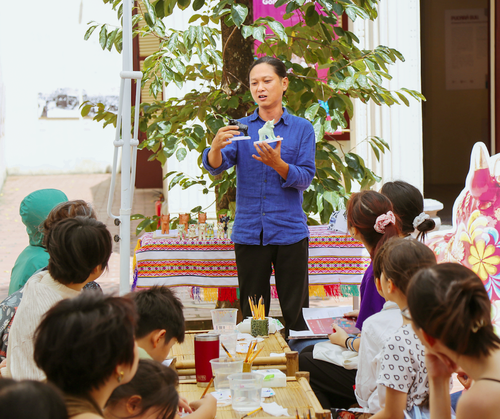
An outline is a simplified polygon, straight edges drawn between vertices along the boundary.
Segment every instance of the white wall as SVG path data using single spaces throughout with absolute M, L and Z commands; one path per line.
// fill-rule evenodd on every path
M 96 32 L 89 41 L 82 40 L 89 21 L 94 20 L 100 23 L 117 23 L 115 11 L 101 1 L 67 0 L 25 0 L 22 5 L 23 14 L 19 15 L 19 2 L 2 2 L 2 11 L 0 15 L 0 48 L 3 65 L 3 81 L 6 87 L 5 144 L 5 158 L 9 174 L 29 174 L 105 172 L 112 162 L 114 129 L 110 127 L 103 130 L 101 124 L 88 119 L 38 119 L 37 93 L 50 92 L 58 88 L 86 89 L 93 92 L 118 93 L 121 58 L 117 52 L 101 51 Z
M 378 106 L 371 102 L 367 105 L 355 100 L 355 117 L 352 124 L 351 143 L 358 144 L 368 136 L 375 135 L 384 138 L 390 145 L 391 151 L 383 156 L 382 163 L 377 163 L 369 145 L 365 143 L 357 147 L 356 152 L 361 155 L 375 172 L 383 177 L 382 182 L 394 180 L 404 180 L 423 190 L 422 114 L 421 103 L 409 97 L 410 105 L 409 109 L 406 105 Z M 404 55 L 406 61 L 390 66 L 390 74 L 394 77 L 384 85 L 393 91 L 404 87 L 421 91 L 420 14 L 419 0 L 387 0 L 379 3 L 379 17 L 374 22 L 358 19 L 353 24 L 353 31 L 360 39 L 362 48 L 372 49 L 379 45 L 385 45 L 396 49 Z

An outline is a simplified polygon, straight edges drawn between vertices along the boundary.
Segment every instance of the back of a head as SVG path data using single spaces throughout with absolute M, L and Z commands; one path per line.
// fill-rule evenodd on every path
M 139 319 L 136 332 L 136 336 L 139 340 L 153 331 L 162 329 L 166 330 L 165 338 L 166 342 L 175 337 L 180 344 L 184 341 L 185 329 L 185 321 L 183 313 L 183 306 L 181 302 L 169 288 L 164 286 L 155 286 L 151 288 L 127 294 L 135 303 Z
M 435 222 L 429 218 L 425 218 L 423 197 L 420 191 L 412 185 L 403 181 L 396 181 L 392 182 L 386 182 L 382 187 L 380 191 L 382 194 L 389 198 L 393 205 L 394 211 L 400 220 L 401 230 L 404 235 L 412 234 L 416 229 L 418 232 L 417 238 L 423 241 L 427 232 L 432 231 L 435 227 Z
M 91 218 L 76 216 L 78 217 L 64 219 L 54 224 L 46 235 L 46 247 L 49 254 L 49 262 L 48 269 L 51 276 L 63 284 L 78 283 L 84 283 L 95 268 L 99 266 L 104 270 L 107 266 L 108 261 L 112 251 L 112 242 L 111 235 L 103 223 Z
M 64 400 L 59 391 L 51 385 L 36 381 L 27 380 L 21 381 L 16 381 L 11 379 L 3 378 L 0 381 L 0 419 L 32 419 L 36 417 L 38 419 L 66 419 L 68 416 Z
M 53 208 L 48 215 L 43 224 L 43 231 L 46 236 L 47 234 L 55 223 L 64 219 L 70 218 L 74 218 L 78 216 L 92 218 L 97 219 L 96 214 L 91 204 L 83 200 L 74 200 L 60 203 Z
M 472 271 L 462 265 L 453 263 L 443 263 L 420 271 L 412 279 L 408 288 L 407 299 L 413 322 L 418 328 L 422 329 L 430 336 L 439 340 L 450 349 L 460 354 L 479 358 L 488 355 L 492 350 L 500 349 L 500 339 L 494 332 L 491 320 L 491 304 L 481 279 Z
M 73 298 L 60 301 L 46 313 L 35 333 L 34 344 L 34 358 L 37 365 L 46 374 L 48 381 L 54 384 L 67 394 L 78 396 L 88 394 L 91 389 L 100 387 L 114 372 L 117 365 L 122 364 L 132 365 L 134 361 L 136 315 L 134 305 L 128 298 L 105 296 L 100 293 L 90 291 Z
M 363 237 L 366 242 L 371 248 L 370 254 L 372 259 L 381 245 L 391 237 L 399 235 L 399 228 L 397 225 L 397 216 L 395 217 L 396 223 L 390 223 L 385 226 L 383 234 L 375 231 L 375 226 L 378 217 L 392 213 L 393 208 L 389 199 L 385 196 L 375 191 L 368 190 L 352 194 L 347 204 L 347 221 L 349 229 L 354 227 Z
M 432 250 L 422 243 L 414 239 L 406 239 L 393 237 L 381 246 L 374 259 L 373 268 L 375 278 L 380 278 L 383 272 L 386 278 L 391 280 L 402 293 L 406 294 L 408 285 L 411 279 L 419 270 L 436 265 L 436 258 Z
M 111 408 L 121 401 L 126 401 L 133 396 L 141 396 L 140 411 L 136 416 L 139 416 L 147 411 L 154 412 L 154 417 L 160 419 L 173 419 L 176 415 L 179 398 L 176 388 L 178 381 L 178 375 L 171 369 L 162 364 L 152 360 L 140 360 L 137 371 L 133 379 L 129 382 L 116 388 L 108 400 L 107 404 L 107 408 Z
M 20 215 L 23 223 L 25 224 L 30 241 L 30 245 L 35 246 L 43 246 L 43 224 L 45 220 L 55 206 L 63 202 L 67 201 L 67 197 L 62 191 L 55 189 L 41 189 L 33 192 L 24 198 L 20 206 Z

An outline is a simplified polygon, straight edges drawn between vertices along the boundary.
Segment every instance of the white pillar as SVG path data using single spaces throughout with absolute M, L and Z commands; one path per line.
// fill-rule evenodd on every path
M 422 131 L 422 105 L 413 98 L 409 98 L 410 108 L 404 105 L 378 106 L 371 101 L 367 106 L 356 99 L 354 107 L 354 116 L 351 126 L 351 146 L 358 145 L 355 151 L 363 157 L 368 166 L 383 178 L 382 182 L 394 180 L 405 180 L 423 191 L 423 154 Z M 384 86 L 391 90 L 396 90 L 402 87 L 421 91 L 420 0 L 386 0 L 379 3 L 379 15 L 375 22 L 358 19 L 352 23 L 352 30 L 360 38 L 360 48 L 369 49 L 382 45 L 394 48 L 401 52 L 407 61 L 388 67 L 393 80 L 384 82 Z M 359 144 L 368 136 L 380 136 L 388 142 L 391 148 L 381 159 L 381 163 L 378 163 L 368 143 Z

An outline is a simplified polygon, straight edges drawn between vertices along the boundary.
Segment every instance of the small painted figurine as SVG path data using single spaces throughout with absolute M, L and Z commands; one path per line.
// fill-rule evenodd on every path
M 229 125 L 239 126 L 238 127 L 241 133 L 242 132 L 244 136 L 248 136 L 248 125 L 246 125 L 237 120 L 233 119 L 229 119 Z
M 224 224 L 223 222 L 219 222 L 218 224 L 217 233 L 217 239 L 224 239 Z
M 184 240 L 186 239 L 186 235 L 185 224 L 178 224 L 178 237 L 180 240 Z
M 179 220 L 178 225 L 184 225 L 184 229 L 185 235 L 186 235 L 188 231 L 188 227 L 190 216 L 190 214 L 179 214 Z
M 228 227 L 227 236 L 228 239 L 231 239 L 232 231 L 234 223 L 233 221 L 232 221 L 228 223 Z
M 225 216 L 221 215 L 219 217 L 219 222 L 223 224 L 224 238 L 228 238 L 228 222 L 230 221 L 230 217 L 226 215 Z
M 167 234 L 169 233 L 170 219 L 170 214 L 162 214 L 160 218 L 161 220 L 161 230 L 162 234 Z
M 208 223 L 206 224 L 207 228 L 207 239 L 210 240 L 214 239 L 214 224 L 212 223 Z
M 198 238 L 201 242 L 201 240 L 206 240 L 207 238 L 207 224 L 205 223 L 203 223 L 198 225 Z
M 259 141 L 273 140 L 277 139 L 274 133 L 274 118 L 273 120 L 267 121 L 266 122 L 263 127 L 258 130 L 259 137 Z
M 199 224 L 206 223 L 207 218 L 207 214 L 205 213 L 200 213 L 202 212 L 198 213 L 198 222 Z
M 188 238 L 193 239 L 197 237 L 196 232 L 196 224 L 189 224 L 188 234 Z

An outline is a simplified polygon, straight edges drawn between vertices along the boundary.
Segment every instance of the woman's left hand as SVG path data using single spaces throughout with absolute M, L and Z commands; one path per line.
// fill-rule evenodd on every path
M 345 342 L 349 335 L 348 335 L 346 331 L 339 326 L 335 324 L 332 324 L 333 333 L 328 336 L 331 343 L 343 347 L 345 347 Z
M 179 395 L 179 404 L 178 404 L 180 412 L 191 413 L 193 412 L 193 409 L 191 408 L 187 399 Z

